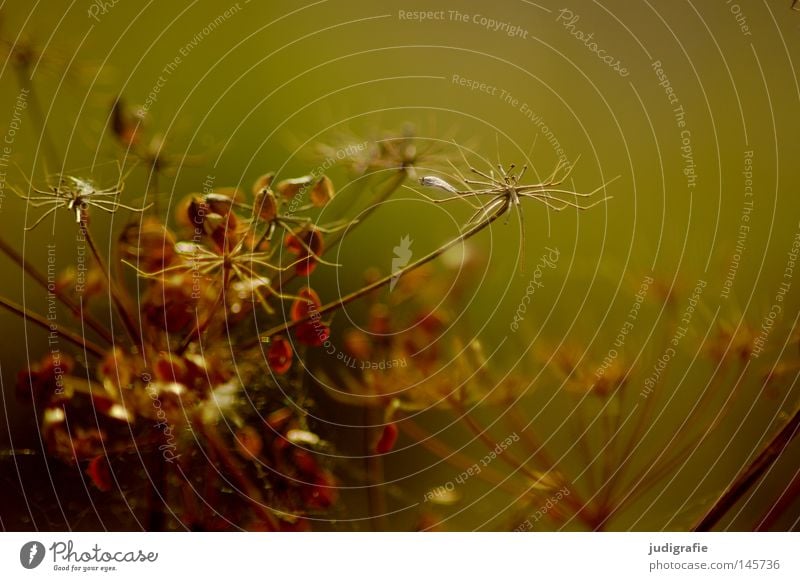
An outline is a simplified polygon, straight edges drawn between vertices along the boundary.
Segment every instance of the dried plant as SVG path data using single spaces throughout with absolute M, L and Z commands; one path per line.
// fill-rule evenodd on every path
M 151 209 L 120 202 L 124 182 L 102 190 L 93 185 L 92 176 L 62 175 L 53 187 L 17 191 L 28 207 L 45 209 L 26 230 L 65 209 L 91 251 L 95 283 L 77 288 L 74 271 L 65 269 L 55 286 L 12 246 L 0 240 L 0 249 L 76 317 L 78 325 L 71 329 L 3 297 L 0 304 L 76 347 L 53 350 L 20 374 L 18 392 L 41 410 L 41 433 L 49 454 L 81 468 L 99 494 L 153 488 L 136 507 L 136 525 L 148 528 L 295 530 L 338 520 L 344 509 L 340 491 L 367 485 L 368 519 L 375 528 L 386 528 L 389 496 L 407 499 L 408 493 L 385 484 L 387 462 L 417 444 L 454 469 L 499 492 L 508 506 L 490 526 L 500 529 L 610 529 L 634 507 L 656 502 L 668 477 L 736 411 L 737 388 L 752 371 L 746 363 L 756 341 L 752 329 L 716 322 L 718 334 L 702 341 L 706 360 L 733 370 L 733 378 L 717 372 L 665 446 L 643 446 L 669 392 L 663 387 L 644 398 L 631 386 L 644 384 L 650 371 L 631 350 L 603 364 L 584 346 L 539 340 L 526 367 L 504 370 L 460 318 L 452 314 L 463 306 L 439 302 L 456 270 L 463 273 L 480 248 L 475 237 L 502 217 L 518 212 L 524 249 L 523 203 L 534 199 L 550 209 L 583 211 L 608 200 L 605 184 L 585 194 L 564 186 L 575 164 L 560 163 L 542 183 L 525 184 L 526 167 L 498 164 L 496 173 L 472 168 L 458 153 L 476 179 L 467 178 L 454 163 L 455 178 L 423 175 L 418 183 L 450 194 L 438 199 L 411 189 L 435 204 L 462 201 L 474 207 L 458 234 L 424 255 L 385 274 L 369 271 L 357 289 L 324 303 L 307 278 L 318 268 L 349 268 L 325 257 L 346 235 L 368 221 L 369 211 L 354 219 L 318 225 L 318 213 L 337 199 L 333 180 L 325 174 L 279 179 L 271 171 L 256 179 L 250 194 L 229 187 L 184 197 L 171 225 Z M 360 361 L 362 366 L 313 366 L 323 393 L 339 404 L 364 410 L 364 456 L 362 464 L 340 460 L 339 443 L 321 433 L 313 419 L 317 386 L 306 372 L 315 350 L 324 351 L 333 336 L 345 361 Z M 371 202 L 380 204 L 416 175 L 423 154 L 408 131 L 374 149 L 351 170 L 392 175 L 367 185 Z M 726 493 L 680 512 L 681 528 L 715 526 L 794 436 L 797 411 Z M 572 410 L 562 422 L 569 446 L 557 445 L 527 414 L 538 397 L 567 399 Z M 428 494 L 419 529 L 447 529 L 447 514 L 469 492 L 445 488 Z M 133 211 L 132 220 L 123 224 L 109 252 L 101 252 L 92 233 L 92 213 L 115 214 L 120 210 Z M 363 329 L 332 330 L 332 316 L 357 299 L 363 301 L 367 317 Z M 468 444 L 460 446 L 419 418 L 428 413 L 468 434 Z M 134 146 L 135 132 L 120 110 L 112 118 L 114 135 Z M 105 294 L 114 312 L 105 322 L 86 305 Z M 653 306 L 672 308 L 686 297 L 674 291 L 652 298 Z M 797 368 L 789 359 L 763 380 L 774 384 Z M 458 247 L 467 247 L 473 258 L 437 261 Z M 663 351 L 670 343 L 670 329 L 651 347 Z M 129 459 L 138 458 L 142 469 L 131 475 Z M 547 505 L 546 520 L 530 518 Z M 697 421 L 717 409 L 711 423 Z M 473 471 L 488 456 L 493 463 Z M 376 292 L 394 284 L 391 294 Z

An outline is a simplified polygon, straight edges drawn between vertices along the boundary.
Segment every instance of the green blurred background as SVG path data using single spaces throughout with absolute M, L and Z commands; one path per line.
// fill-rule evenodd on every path
M 162 132 L 172 155 L 205 156 L 200 164 L 180 165 L 164 184 L 163 213 L 185 193 L 199 190 L 208 175 L 218 184 L 244 187 L 269 169 L 286 176 L 303 175 L 321 163 L 315 143 L 371 141 L 411 124 L 420 139 L 436 141 L 458 166 L 464 165 L 450 139 L 473 148 L 470 163 L 529 163 L 540 180 L 552 171 L 559 155 L 525 109 L 541 117 L 575 165 L 571 186 L 587 192 L 619 175 L 605 192 L 613 198 L 587 212 L 552 212 L 532 202 L 525 205 L 527 263 L 534 264 L 547 246 L 560 249 L 560 261 L 536 295 L 521 332 L 493 357 L 492 366 L 536 379 L 542 395 L 526 399 L 526 414 L 545 410 L 538 421 L 541 432 L 554 431 L 554 449 L 567 450 L 572 435 L 555 420 L 570 411 L 574 398 L 549 399 L 560 385 L 530 353 L 542 342 L 575 346 L 588 360 L 602 361 L 632 304 L 632 294 L 646 274 L 677 293 L 675 311 L 662 310 L 653 292 L 626 350 L 647 371 L 660 354 L 659 342 L 699 278 L 708 282 L 685 347 L 671 366 L 676 399 L 651 429 L 651 452 L 670 438 L 696 393 L 718 370 L 698 356 L 700 341 L 720 319 L 759 327 L 774 298 L 800 218 L 798 157 L 800 116 L 796 63 L 800 61 L 800 16 L 786 0 L 759 3 L 576 1 L 566 5 L 550 2 L 312 2 L 130 2 L 100 4 L 54 1 L 5 3 L 0 10 L 3 41 L 14 43 L 24 37 L 45 53 L 33 80 L 53 139 L 69 173 L 89 172 L 111 185 L 120 151 L 106 130 L 111 102 L 120 94 L 132 105 L 144 104 L 162 75 L 162 88 L 149 107 L 148 130 Z M 786 343 L 798 311 L 799 282 L 795 279 L 782 315 L 731 419 L 701 447 L 659 499 L 621 516 L 613 528 L 686 528 L 754 453 L 796 403 L 795 373 L 769 398 L 759 389 L 762 375 L 778 358 L 797 357 L 797 343 Z M 356 288 L 369 265 L 388 273 L 394 245 L 409 234 L 417 257 L 454 235 L 470 208 L 427 204 L 411 189 L 403 189 L 342 244 L 342 270 L 320 270 L 313 283 L 327 297 Z M 489 347 L 502 341 L 530 278 L 518 272 L 519 229 L 514 219 L 479 235 L 482 280 L 449 308 L 465 311 L 473 334 Z M 44 347 L 44 333 L 0 312 L 4 401 L 9 430 L 0 430 L 0 443 L 20 448 L 38 446 L 31 409 L 11 398 L 16 373 Z M 24 205 L 5 187 L 0 214 L 2 235 L 32 260 L 44 261 L 47 244 L 68 245 L 74 230 L 66 214 L 53 231 L 23 232 Z M 416 449 L 386 464 L 387 476 L 398 479 L 405 498 L 417 498 L 457 474 Z M 731 526 L 746 529 L 796 474 L 798 446 L 793 446 Z M 744 206 L 744 151 L 753 151 L 754 210 L 730 298 L 720 296 L 734 251 Z M 510 513 L 493 518 L 508 502 L 502 494 L 493 491 L 447 523 L 455 529 L 503 528 Z M 698 184 L 688 189 L 675 115 L 653 66 L 659 60 L 685 112 Z M 40 135 L 27 115 L 13 144 L 12 159 L 41 182 L 46 171 L 38 146 Z M 1 290 L 6 296 L 42 310 L 45 298 L 3 257 Z M 3 460 L 3 481 L 17 492 L 0 501 L 3 527 L 29 527 L 19 511 L 19 478 L 12 463 Z M 344 167 L 329 172 L 341 193 L 329 211 L 341 216 L 365 194 Z M 7 61 L 0 74 L 0 134 L 10 120 L 20 86 Z M 53 492 L 45 471 L 29 468 L 24 485 L 51 512 Z M 618 75 L 571 32 L 580 30 L 627 68 L 628 76 Z M 392 528 L 412 528 L 420 514 L 400 499 Z M 127 181 L 128 200 L 141 200 L 148 174 L 139 169 Z M 520 28 L 516 37 L 481 25 L 480 15 Z M 444 11 L 444 19 L 420 22 L 400 16 L 418 10 Z M 83 504 L 78 493 L 66 509 L 78 528 L 98 526 L 78 519 Z M 347 494 L 346 518 L 364 516 L 363 498 Z M 454 83 L 454 75 L 498 88 L 494 95 Z M 797 503 L 775 527 L 796 526 Z M 96 221 L 106 240 L 116 225 L 104 216 Z M 470 482 L 462 496 L 475 499 L 488 490 Z M 40 522 L 63 528 L 63 519 L 52 514 Z M 7 167 L 7 181 L 21 183 L 20 171 Z M 579 17 L 569 29 L 562 8 Z M 504 410 L 484 410 L 487 424 Z M 169 73 L 163 69 L 179 55 L 182 61 Z M 347 311 L 357 320 L 363 313 L 357 305 Z M 430 171 L 449 170 L 439 162 Z M 700 489 L 686 500 L 702 477 Z

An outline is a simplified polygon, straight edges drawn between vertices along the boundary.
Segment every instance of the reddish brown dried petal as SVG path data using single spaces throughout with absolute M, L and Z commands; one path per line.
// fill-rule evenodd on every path
M 293 356 L 292 348 L 290 342 L 284 337 L 278 336 L 272 338 L 267 353 L 267 362 L 271 370 L 277 374 L 285 374 L 291 367 Z
M 398 438 L 399 432 L 397 424 L 393 422 L 385 425 L 380 437 L 375 447 L 375 454 L 384 454 L 390 452 L 394 447 Z
M 375 335 L 388 335 L 391 331 L 391 315 L 389 307 L 382 303 L 377 303 L 371 307 L 368 320 L 367 327 L 369 332 Z
M 275 172 L 269 172 L 258 177 L 253 185 L 252 190 L 253 194 L 255 195 L 262 190 L 270 187 L 275 176 Z
M 304 287 L 297 293 L 299 298 L 294 301 L 291 308 L 290 315 L 292 321 L 296 321 L 305 319 L 321 307 L 321 302 L 317 293 L 309 287 Z
M 97 489 L 103 492 L 107 492 L 111 490 L 112 486 L 112 478 L 110 468 L 106 457 L 102 456 L 97 456 L 90 461 L 86 471 L 92 482 Z
M 315 207 L 321 207 L 327 204 L 334 197 L 335 193 L 334 187 L 332 181 L 327 176 L 323 176 L 314 186 L 310 193 L 310 200 Z
M 312 176 L 302 176 L 304 177 L 282 180 L 276 184 L 275 189 L 283 198 L 288 200 L 294 198 L 295 196 L 306 188 L 310 186 L 313 180 Z
M 316 255 L 320 256 L 324 249 L 324 241 L 321 232 L 313 228 L 306 230 L 287 234 L 285 238 L 285 244 L 290 252 L 303 256 L 309 255 L 308 248 Z
M 135 149 L 138 145 L 139 141 L 137 132 L 138 124 L 123 103 L 121 98 L 117 98 L 112 107 L 110 128 L 112 133 L 125 148 Z
M 268 188 L 263 188 L 256 193 L 253 204 L 253 216 L 257 217 L 266 222 L 271 222 L 278 216 L 278 200 L 274 193 Z
M 420 328 L 426 333 L 431 336 L 438 335 L 445 327 L 445 320 L 441 315 L 435 312 L 432 312 L 427 314 L 421 315 L 417 318 L 417 322 Z
M 297 275 L 307 277 L 313 272 L 317 265 L 317 261 L 313 257 L 309 257 L 296 265 L 295 270 Z

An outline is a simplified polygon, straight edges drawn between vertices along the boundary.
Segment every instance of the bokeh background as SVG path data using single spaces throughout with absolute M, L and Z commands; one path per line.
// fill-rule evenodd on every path
M 743 382 L 735 409 L 662 485 L 615 519 L 612 529 L 686 529 L 766 442 L 797 405 L 796 369 L 768 387 L 763 379 L 779 360 L 785 368 L 798 358 L 796 326 L 800 280 L 783 278 L 792 242 L 800 231 L 799 109 L 800 15 L 787 0 L 748 2 L 599 1 L 407 2 L 138 2 L 3 2 L 0 33 L 6 48 L 24 41 L 43 53 L 33 80 L 47 128 L 64 166 L 47 168 L 42 138 L 27 107 L 11 143 L 5 183 L 24 183 L 24 173 L 41 182 L 48 172 L 90 173 L 101 183 L 114 183 L 120 151 L 107 130 L 111 105 L 120 95 L 133 106 L 148 104 L 147 128 L 161 133 L 176 165 L 158 187 L 164 192 L 159 211 L 167 217 L 183 194 L 202 190 L 203 181 L 248 188 L 256 177 L 272 169 L 287 177 L 307 173 L 325 160 L 318 145 L 347 146 L 409 131 L 441 154 L 430 160 L 430 172 L 452 172 L 443 155 L 463 169 L 462 147 L 470 163 L 485 171 L 496 162 L 528 164 L 531 180 L 543 180 L 557 163 L 556 140 L 574 166 L 569 186 L 587 192 L 617 177 L 600 193 L 612 198 L 588 211 L 553 212 L 533 202 L 525 204 L 525 255 L 529 270 L 548 247 L 560 250 L 558 265 L 548 271 L 519 330 L 509 337 L 509 325 L 532 277 L 519 272 L 520 232 L 517 220 L 499 221 L 474 241 L 477 271 L 447 306 L 465 317 L 459 332 L 486 345 L 491 369 L 529 378 L 532 392 L 520 405 L 576 475 L 582 465 L 570 448 L 576 433 L 562 421 L 580 404 L 590 423 L 599 407 L 567 393 L 568 383 L 540 353 L 569 349 L 581 360 L 598 364 L 608 353 L 645 276 L 656 280 L 625 349 L 626 357 L 648 376 L 698 280 L 708 283 L 664 386 L 673 396 L 649 426 L 648 437 L 634 463 L 644 466 L 665 447 L 703 387 L 728 370 L 703 356 L 720 325 L 760 328 L 782 281 L 792 282 L 779 319 Z M 467 206 L 428 204 L 412 179 L 342 243 L 337 259 L 345 267 L 315 272 L 313 284 L 327 298 L 357 288 L 369 266 L 389 272 L 394 245 L 410 235 L 416 257 L 454 236 L 471 211 Z M 74 468 L 45 463 L 40 454 L 0 457 L 0 523 L 4 529 L 129 528 L 121 498 L 92 507 Z M 13 396 L 17 373 L 47 345 L 44 333 L 6 312 L 0 314 L 4 423 L 0 438 L 2 448 L 41 450 L 33 409 Z M 391 510 L 386 527 L 405 530 L 418 526 L 426 510 L 423 494 L 459 473 L 407 439 L 403 451 L 385 460 Z M 459 489 L 460 503 L 433 510 L 449 529 L 507 529 L 515 518 L 505 493 L 475 480 Z M 26 208 L 5 185 L 0 200 L 0 231 L 28 259 L 45 264 L 48 244 L 68 249 L 74 234 L 67 214 L 49 228 L 25 232 Z M 749 530 L 783 491 L 797 490 L 798 445 L 793 444 L 725 526 Z M 327 401 L 320 392 L 316 411 L 321 432 L 338 437 L 341 455 L 360 456 L 360 437 L 332 424 L 359 424 L 360 413 Z M 0 257 L 0 292 L 32 309 L 46 309 L 44 296 L 10 261 Z M 347 159 L 329 171 L 340 194 L 329 210 L 338 218 L 357 208 L 364 190 L 347 169 Z M 320 528 L 369 529 L 364 489 L 344 490 L 339 523 L 319 522 Z M 20 84 L 8 59 L 0 65 L 0 135 L 11 124 Z M 729 295 L 723 292 L 743 220 L 746 152 L 752 152 L 752 211 Z M 654 65 L 658 60 L 685 115 L 684 136 Z M 130 200 L 143 200 L 149 173 L 135 169 L 125 183 Z M 334 333 L 363 320 L 364 309 L 356 303 L 334 321 Z M 481 445 L 454 427 L 442 436 L 480 456 Z M 586 35 L 625 69 L 625 76 L 603 62 L 575 32 Z M 792 501 L 772 528 L 796 529 L 800 506 Z M 101 239 L 109 239 L 120 223 L 104 216 L 96 220 Z M 502 405 L 479 412 L 488 425 L 505 413 Z M 405 16 L 415 11 L 441 11 L 439 19 L 420 21 Z M 696 182 L 684 174 L 689 143 Z M 423 425 L 450 425 L 432 410 Z M 460 84 L 459 78 L 487 86 L 485 92 Z M 507 25 L 493 31 L 482 17 Z

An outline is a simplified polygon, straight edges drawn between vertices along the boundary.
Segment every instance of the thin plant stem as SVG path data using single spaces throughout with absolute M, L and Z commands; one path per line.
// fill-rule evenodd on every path
M 697 447 L 697 438 L 690 438 L 683 443 L 678 436 L 670 445 L 670 449 L 675 449 L 674 453 L 666 458 L 660 457 L 654 466 L 641 470 L 634 479 L 635 483 L 634 489 L 618 502 L 613 512 L 619 512 L 632 503 L 674 469 L 679 463 L 684 461 L 687 454 Z M 699 401 L 695 409 L 696 412 L 698 407 L 707 408 L 713 398 L 713 394 L 723 381 L 723 374 L 715 374 L 712 383 L 706 391 L 708 395 Z M 696 434 L 701 442 L 730 414 L 732 407 L 726 403 L 725 407 L 716 417 L 711 425 L 706 428 L 703 434 Z M 685 433 L 691 434 L 691 429 L 693 417 L 702 417 L 702 413 L 690 413 L 683 425 L 687 427 L 679 432 L 679 436 Z M 743 381 L 746 366 L 742 366 L 735 381 L 732 396 L 735 395 Z
M 276 334 L 290 330 L 315 318 L 336 310 L 378 289 L 391 283 L 391 281 L 434 260 L 456 245 L 465 241 L 481 231 L 503 215 L 505 208 L 501 206 L 497 210 L 482 221 L 477 223 L 467 230 L 418 260 L 397 271 L 375 281 L 334 301 L 328 303 L 304 317 L 293 321 L 286 321 L 260 334 L 261 337 L 270 337 Z M 245 347 L 251 347 L 261 339 L 257 339 L 248 343 Z
M 83 219 L 80 224 L 86 240 L 95 259 L 107 282 L 110 295 L 118 313 L 129 336 L 136 346 L 140 348 L 140 352 L 143 357 L 145 352 L 143 340 L 137 329 L 135 322 L 110 275 L 108 268 L 102 257 L 86 222 Z
M 403 167 L 399 172 L 393 175 L 388 182 L 388 186 L 374 199 L 370 207 L 363 211 L 358 222 L 349 229 L 351 231 L 358 224 L 365 222 L 368 217 L 380 207 L 382 203 L 388 199 L 403 183 L 407 177 L 407 171 Z M 333 235 L 333 240 L 328 243 L 326 250 L 331 250 L 340 244 L 344 237 L 344 231 L 340 231 Z
M 618 457 L 616 474 L 613 480 L 606 485 L 604 497 L 600 504 L 608 505 L 617 485 L 622 483 L 632 468 L 630 464 L 631 459 L 652 424 L 652 417 L 662 389 L 653 389 L 642 406 L 638 419 L 626 442 L 622 442 L 623 447 Z M 668 327 L 663 334 L 663 341 L 660 345 L 661 351 L 668 345 L 672 331 Z M 667 385 L 669 367 L 659 379 L 659 385 Z
M 570 496 L 577 498 L 577 492 L 570 483 L 569 479 L 563 475 L 563 470 L 558 467 L 556 461 L 551 458 L 547 452 L 544 446 L 534 434 L 530 425 L 526 429 L 523 424 L 524 419 L 516 409 L 512 408 L 508 414 L 512 427 L 519 433 L 522 440 L 528 448 L 533 458 L 538 457 L 541 461 L 543 471 L 555 473 L 549 476 L 557 481 L 562 488 L 565 487 L 570 490 Z M 573 508 L 581 509 L 584 505 L 579 500 Z
M 230 282 L 230 270 L 225 267 L 223 275 L 223 283 L 218 295 L 204 320 L 201 321 L 198 316 L 197 323 L 176 350 L 177 355 L 182 355 L 195 338 L 200 338 L 205 330 L 209 327 L 214 317 L 218 316 L 217 310 L 223 301 L 226 290 Z
M 359 221 L 346 230 L 350 233 L 360 224 L 364 223 L 365 219 L 373 212 L 399 188 L 408 176 L 404 168 L 390 179 L 388 187 L 375 198 L 371 207 L 364 211 Z M 344 237 L 344 231 L 340 231 L 332 235 L 332 240 L 326 241 L 326 246 L 320 254 L 322 257 L 338 246 L 342 241 Z M 297 278 L 296 272 L 293 272 L 285 278 L 281 277 L 277 285 L 278 289 L 281 289 Z
M 645 489 L 662 479 L 664 475 L 672 471 L 681 462 L 685 461 L 686 455 L 698 446 L 698 438 L 691 438 L 692 433 L 690 427 L 694 424 L 693 417 L 703 417 L 699 412 L 690 414 L 684 422 L 685 430 L 681 430 L 679 435 L 685 434 L 688 439 L 678 448 L 679 438 L 670 444 L 670 449 L 676 449 L 671 457 L 665 458 L 655 471 L 644 475 L 642 480 Z M 717 415 L 711 424 L 706 428 L 702 434 L 697 434 L 701 443 L 732 412 L 732 402 L 728 401 Z M 734 384 L 730 399 L 734 397 L 743 383 L 746 367 L 742 367 Z M 699 402 L 698 407 L 707 408 L 712 399 L 710 396 Z
M 461 401 L 457 401 L 456 398 L 451 398 L 451 402 L 459 413 L 459 419 L 463 421 L 473 434 L 491 451 L 500 446 L 487 434 L 488 430 L 482 428 L 471 416 Z M 543 479 L 543 475 L 538 475 L 527 467 L 524 462 L 520 462 L 506 451 L 498 456 L 508 465 L 516 471 L 520 472 L 535 484 L 540 483 Z M 564 501 L 571 505 L 581 519 L 588 524 L 593 524 L 586 521 L 586 506 L 579 497 L 575 496 L 572 498 L 565 497 Z M 565 486 L 569 486 L 560 479 L 559 482 Z M 577 495 L 574 489 L 572 492 Z
M 457 451 L 437 437 L 431 434 L 410 418 L 403 418 L 402 421 L 398 421 L 401 431 L 430 451 L 434 455 L 445 460 L 449 464 L 460 470 L 466 470 L 478 463 L 465 453 Z M 477 473 L 476 477 L 493 486 L 515 496 L 520 494 L 520 488 L 513 485 L 511 481 L 489 466 Z
M 0 296 L 0 305 L 10 311 L 22 317 L 31 321 L 47 331 L 54 332 L 65 339 L 80 347 L 85 349 L 100 358 L 105 356 L 105 350 L 98 345 L 87 339 L 79 334 L 64 328 L 48 320 L 44 317 L 28 310 L 16 303 Z
M 87 313 L 81 310 L 81 308 L 65 294 L 63 290 L 57 287 L 52 290 L 48 287 L 48 280 L 35 267 L 0 237 L 0 250 L 14 262 L 38 284 L 43 288 L 54 294 L 77 318 L 81 319 L 106 342 L 113 344 L 114 340 L 110 333 L 96 320 Z
M 204 423 L 200 420 L 196 424 L 210 446 L 213 453 L 225 467 L 226 471 L 234 477 L 243 490 L 254 509 L 265 521 L 269 523 L 273 530 L 279 530 L 278 521 L 272 509 L 268 507 L 264 501 L 260 490 L 245 473 L 239 462 L 228 452 L 218 432 L 214 426 Z
M 700 521 L 693 527 L 692 531 L 703 532 L 711 531 L 737 503 L 747 490 L 759 480 L 773 465 L 787 446 L 791 443 L 800 430 L 800 407 L 798 407 L 790 418 L 759 454 L 754 461 L 747 466 L 706 513 Z

